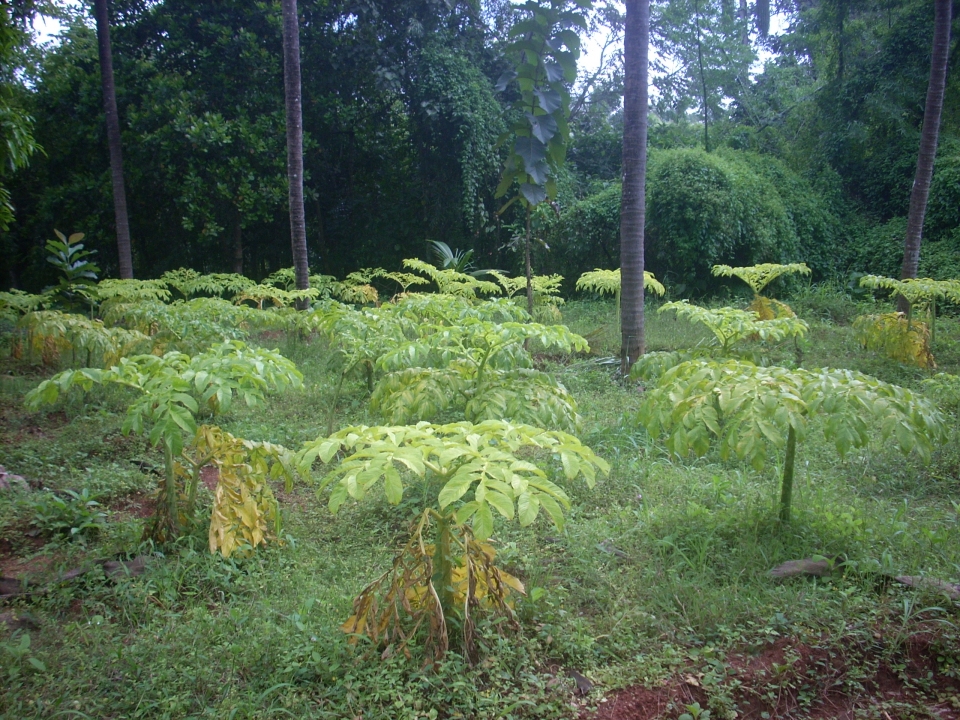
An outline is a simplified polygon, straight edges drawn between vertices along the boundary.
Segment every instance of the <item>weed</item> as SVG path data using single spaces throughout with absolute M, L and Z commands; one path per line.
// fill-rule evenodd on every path
M 102 530 L 106 521 L 106 516 L 95 496 L 91 494 L 89 489 L 84 488 L 80 491 L 64 490 L 59 494 L 47 491 L 28 502 L 32 513 L 31 524 L 42 533 L 51 536 L 64 536 L 68 539 L 84 542 L 88 536 L 94 536 Z

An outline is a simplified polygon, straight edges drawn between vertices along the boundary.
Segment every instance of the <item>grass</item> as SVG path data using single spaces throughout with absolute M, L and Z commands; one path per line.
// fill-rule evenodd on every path
M 614 377 L 612 368 L 587 357 L 559 363 L 546 361 L 578 400 L 584 420 L 583 440 L 613 464 L 612 472 L 591 491 L 581 484 L 568 488 L 574 504 L 564 533 L 541 521 L 528 529 L 502 522 L 496 534 L 500 562 L 525 581 L 529 596 L 518 605 L 523 634 L 502 637 L 492 625 L 480 628 L 485 659 L 472 668 L 453 652 L 438 666 L 424 667 L 422 657 L 382 656 L 379 649 L 351 645 L 340 629 L 357 591 L 386 568 L 405 527 L 404 515 L 381 498 L 331 514 L 306 484 L 281 497 L 288 541 L 245 560 L 224 560 L 207 552 L 205 537 L 187 537 L 168 548 L 137 547 L 140 522 L 115 511 L 106 530 L 82 547 L 62 540 L 44 544 L 21 534 L 29 528 L 26 500 L 39 488 L 90 488 L 107 506 L 155 486 L 156 478 L 139 470 L 141 461 L 161 464 L 156 450 L 118 432 L 128 396 L 114 389 L 71 399 L 51 412 L 27 413 L 21 397 L 42 378 L 31 369 L 8 363 L 0 383 L 0 465 L 31 480 L 33 489 L 0 491 L 0 535 L 7 540 L 2 568 L 41 566 L 40 582 L 94 559 L 146 553 L 152 557 L 145 575 L 114 580 L 92 571 L 79 582 L 49 585 L 46 593 L 3 609 L 30 613 L 37 626 L 0 637 L 0 718 L 264 718 L 268 717 L 465 718 L 575 717 L 578 711 L 560 666 L 586 674 L 606 692 L 635 683 L 657 684 L 691 671 L 701 677 L 703 707 L 724 718 L 751 698 L 790 690 L 802 713 L 817 703 L 817 672 L 779 670 L 744 689 L 724 659 L 782 646 L 812 649 L 844 667 L 838 681 L 848 694 L 870 694 L 877 664 L 904 669 L 912 638 L 924 636 L 941 678 L 960 680 L 957 607 L 936 592 L 912 590 L 885 580 L 882 574 L 921 575 L 958 582 L 960 562 L 960 442 L 942 447 L 928 467 L 875 445 L 842 461 L 814 432 L 799 449 L 794 521 L 785 529 L 776 523 L 777 463 L 760 472 L 710 455 L 698 460 L 672 458 L 632 421 L 641 394 Z M 273 342 L 307 377 L 303 390 L 275 398 L 265 410 L 237 410 L 221 424 L 235 435 L 296 446 L 323 433 L 339 366 L 326 344 L 289 338 Z M 864 353 L 851 340 L 849 301 L 825 291 L 809 292 L 793 304 L 812 324 L 800 358 L 804 366 L 850 367 L 917 389 L 928 374 Z M 564 315 L 574 331 L 590 333 L 598 357 L 618 354 L 614 303 L 571 302 Z M 708 339 L 705 331 L 647 305 L 647 349 L 680 349 Z M 766 572 L 784 561 L 821 555 L 847 561 L 832 577 L 773 582 Z M 960 375 L 960 321 L 943 318 L 934 350 L 941 370 Z M 371 422 L 363 379 L 347 382 L 337 411 L 337 424 Z M 940 688 L 918 675 L 900 717 L 924 717 Z M 798 361 L 791 344 L 763 351 L 778 362 Z M 684 712 L 677 703 L 666 718 Z

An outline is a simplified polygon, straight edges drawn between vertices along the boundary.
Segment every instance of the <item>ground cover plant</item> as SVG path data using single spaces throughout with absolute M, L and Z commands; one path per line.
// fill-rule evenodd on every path
M 265 508 L 249 528 L 236 514 L 183 532 L 175 543 L 140 544 L 166 478 L 165 445 L 121 429 L 144 390 L 97 383 L 33 410 L 23 407 L 27 393 L 58 376 L 38 363 L 6 354 L 0 386 L 0 574 L 3 578 L 0 713 L 5 717 L 294 717 L 434 718 L 616 717 L 614 706 L 637 717 L 820 717 L 951 717 L 960 696 L 960 618 L 951 588 L 960 582 L 960 458 L 955 377 L 960 375 L 960 322 L 940 316 L 937 375 L 860 349 L 851 327 L 824 319 L 814 301 L 847 318 L 859 313 L 856 302 L 836 291 L 815 299 L 785 298 L 808 326 L 803 337 L 737 337 L 733 355 L 763 355 L 755 371 L 724 355 L 711 328 L 675 312 L 649 313 L 648 347 L 677 355 L 716 342 L 706 363 L 735 366 L 739 374 L 805 377 L 821 367 L 845 368 L 906 389 L 917 403 L 938 403 L 949 435 L 929 447 L 929 464 L 881 440 L 882 425 L 838 459 L 829 414 L 803 413 L 806 437 L 795 458 L 791 521 L 781 523 L 772 487 L 783 471 L 785 440 L 757 437 L 767 457 L 763 467 L 721 452 L 715 440 L 700 457 L 677 456 L 659 434 L 649 434 L 635 417 L 656 392 L 657 380 L 623 381 L 595 359 L 616 351 L 615 319 L 612 301 L 574 301 L 562 306 L 569 337 L 590 335 L 592 356 L 514 342 L 507 353 L 561 384 L 578 406 L 576 437 L 549 426 L 523 433 L 589 449 L 594 460 L 574 464 L 562 449 L 478 441 L 521 424 L 463 418 L 463 405 L 429 424 L 392 426 L 372 403 L 358 355 L 322 324 L 365 323 L 368 309 L 322 301 L 284 329 L 262 334 L 254 319 L 239 325 L 251 355 L 274 350 L 303 373 L 302 383 L 223 408 L 203 439 L 177 426 L 185 449 L 178 478 L 197 477 L 195 502 L 205 510 L 243 506 L 216 496 L 273 497 L 279 531 Z M 410 294 L 374 316 L 386 327 L 398 327 L 397 343 L 369 353 L 374 387 L 392 372 L 379 358 L 409 342 L 424 359 L 414 367 L 444 367 L 442 353 L 486 352 L 487 344 L 451 332 L 452 352 L 438 338 L 455 326 L 535 325 L 508 299 L 482 301 L 474 296 L 454 301 Z M 210 535 L 228 524 L 247 527 L 249 547 L 256 527 L 278 539 L 251 552 L 210 552 Z M 426 642 L 436 606 L 422 600 L 431 585 L 455 611 L 446 613 L 446 654 Z M 769 570 L 802 558 L 821 574 L 775 579 Z M 142 572 L 110 575 L 100 562 L 143 559 Z M 437 515 L 458 526 L 445 546 Z M 287 487 L 283 463 L 300 470 L 297 482 Z M 223 449 L 219 460 L 200 468 L 212 445 Z M 593 466 L 595 485 L 572 478 Z M 303 453 L 294 463 L 278 447 Z M 44 531 L 35 523 L 43 500 Z

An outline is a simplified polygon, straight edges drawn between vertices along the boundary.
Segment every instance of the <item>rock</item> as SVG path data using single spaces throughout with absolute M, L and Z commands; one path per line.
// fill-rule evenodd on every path
M 20 487 L 22 489 L 28 489 L 29 485 L 24 477 L 11 473 L 10 473 L 2 466 L 0 466 L 0 490 L 8 490 L 16 486 Z

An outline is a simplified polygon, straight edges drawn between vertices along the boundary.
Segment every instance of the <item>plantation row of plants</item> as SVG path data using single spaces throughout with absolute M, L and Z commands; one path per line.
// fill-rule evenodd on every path
M 206 526 L 211 552 L 248 554 L 261 543 L 282 541 L 281 513 L 268 481 L 310 479 L 318 463 L 324 472 L 316 487 L 335 514 L 348 499 L 361 500 L 377 486 L 394 506 L 413 496 L 420 511 L 390 570 L 361 591 L 344 631 L 404 650 L 422 628 L 429 657 L 443 658 L 456 628 L 456 647 L 473 657 L 475 617 L 491 612 L 515 624 L 513 595 L 525 591 L 521 582 L 496 564 L 491 538 L 495 515 L 530 526 L 542 511 L 560 529 L 571 500 L 561 484 L 583 478 L 590 488 L 610 466 L 576 437 L 582 426 L 575 399 L 553 375 L 536 368 L 534 353 L 587 353 L 587 341 L 564 326 L 537 323 L 513 299 L 526 282 L 491 271 L 496 283 L 410 259 L 404 264 L 421 274 L 367 270 L 340 281 L 318 275 L 308 291 L 289 290 L 293 270 L 281 271 L 260 285 L 236 275 L 203 275 L 182 269 L 155 280 L 94 281 L 97 268 L 85 258 L 78 236 L 50 244 L 52 262 L 64 268 L 64 282 L 43 294 L 3 293 L 1 312 L 16 323 L 11 350 L 18 357 L 71 367 L 44 381 L 26 396 L 29 408 L 52 404 L 75 388 L 89 392 L 94 385 L 119 385 L 134 390 L 122 431 L 142 435 L 164 455 L 156 516 L 145 526 L 144 538 L 163 543 Z M 797 444 L 816 426 L 842 456 L 869 443 L 874 428 L 885 441 L 926 458 L 947 436 L 947 420 L 933 400 L 858 372 L 767 366 L 760 354 L 741 351 L 744 342 L 778 343 L 803 338 L 809 327 L 788 305 L 760 294 L 773 279 L 788 273 L 810 273 L 804 264 L 713 268 L 716 275 L 741 277 L 755 293 L 748 309 L 699 307 L 686 301 L 664 303 L 659 308 L 706 327 L 715 336 L 711 344 L 682 351 L 648 354 L 634 367 L 630 378 L 647 384 L 636 422 L 676 456 L 705 455 L 715 443 L 722 459 L 736 457 L 761 470 L 773 451 L 784 451 L 779 517 L 789 522 Z M 278 352 L 248 346 L 251 334 L 277 331 L 325 337 L 340 356 L 339 378 L 329 405 L 326 433 L 296 449 L 236 437 L 210 422 L 239 402 L 255 408 L 270 394 L 301 386 L 302 374 Z M 895 313 L 858 319 L 858 331 L 868 347 L 880 336 L 893 357 L 926 366 L 932 363 L 925 323 Z M 388 424 L 334 428 L 343 382 L 355 371 L 365 375 L 371 410 Z M 861 284 L 903 292 L 933 320 L 935 299 L 958 301 L 957 282 L 893 281 L 867 276 Z M 540 317 L 559 317 L 559 276 L 533 278 Z M 580 277 L 578 288 L 617 295 L 620 272 L 598 270 Z M 216 466 L 219 478 L 208 517 L 197 500 L 202 468 Z M 401 292 L 383 303 L 373 281 L 395 281 Z M 942 374 L 928 381 L 938 388 L 960 386 L 957 377 Z M 904 339 L 922 338 L 923 355 L 903 353 Z M 649 292 L 662 296 L 666 289 L 649 272 L 644 279 Z M 409 291 L 433 283 L 437 293 Z M 293 306 L 306 301 L 313 307 L 299 312 Z M 49 308 L 83 309 L 83 315 Z
M 27 396 L 28 407 L 52 404 L 72 389 L 114 384 L 132 388 L 139 394 L 128 409 L 122 430 L 142 434 L 163 450 L 164 468 L 157 514 L 145 530 L 145 538 L 166 543 L 199 525 L 197 495 L 202 467 L 212 464 L 220 471 L 209 523 L 209 548 L 228 556 L 280 538 L 280 513 L 267 479 L 309 477 L 314 461 L 342 460 L 318 486 L 335 485 L 328 503 L 335 512 L 348 496 L 359 500 L 382 478 L 387 500 L 400 504 L 406 484 L 416 484 L 425 506 L 415 536 L 406 546 L 416 570 L 396 577 L 382 595 L 406 606 L 407 614 L 394 613 L 395 628 L 365 591 L 358 599 L 354 630 L 376 637 L 431 616 L 429 645 L 441 656 L 447 648 L 446 617 L 458 610 L 465 621 L 474 606 L 509 611 L 508 594 L 523 587 L 492 565 L 493 550 L 484 542 L 493 532 L 493 511 L 529 526 L 542 509 L 560 527 L 570 499 L 548 471 L 517 455 L 527 448 L 555 455 L 568 481 L 582 475 L 590 484 L 609 467 L 572 434 L 579 422 L 575 400 L 550 374 L 534 369 L 528 343 L 544 351 L 587 351 L 587 342 L 564 326 L 539 324 L 509 298 L 479 301 L 477 293 L 516 292 L 522 285 L 495 272 L 499 285 L 411 260 L 407 264 L 428 276 L 374 271 L 349 277 L 344 284 L 318 277 L 312 289 L 298 294 L 282 288 L 290 273 L 280 273 L 258 287 L 237 276 L 202 276 L 182 270 L 155 281 L 72 282 L 43 296 L 5 295 L 7 314 L 22 310 L 13 352 L 56 363 L 103 365 L 66 370 L 43 382 Z M 243 440 L 205 422 L 228 411 L 235 400 L 256 407 L 267 393 L 298 386 L 303 379 L 293 364 L 274 351 L 251 348 L 244 341 L 253 330 L 324 334 L 342 355 L 342 371 L 331 403 L 328 432 L 296 453 L 276 444 Z M 358 368 L 366 374 L 372 409 L 396 426 L 332 430 L 342 381 Z M 394 302 L 380 303 L 370 282 L 375 276 L 397 281 L 404 289 Z M 31 308 L 80 297 L 98 317 Z M 556 278 L 537 278 L 538 293 L 555 301 Z M 441 292 L 428 295 L 408 293 L 407 287 L 434 281 Z M 233 304 L 218 298 L 190 298 L 195 292 L 235 293 Z M 296 312 L 286 304 L 307 299 L 315 302 L 308 312 Z M 65 252 L 80 253 L 77 240 L 61 239 Z M 463 647 L 471 647 L 469 623 L 463 622 Z M 427 552 L 423 533 L 429 528 L 435 537 Z M 171 287 L 185 297 L 171 304 Z M 450 593 L 461 585 L 462 604 Z M 330 299 L 334 293 L 361 306 Z M 431 420 L 466 420 L 438 425 Z

